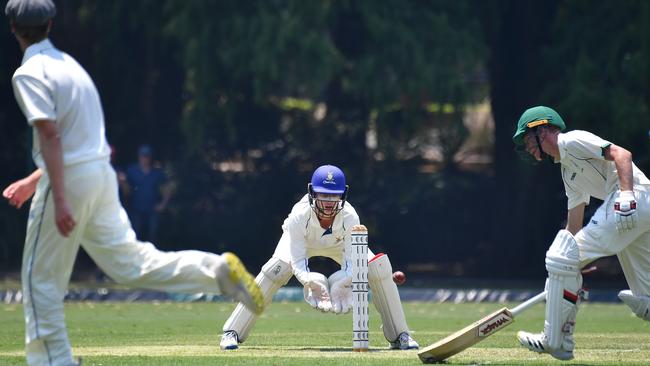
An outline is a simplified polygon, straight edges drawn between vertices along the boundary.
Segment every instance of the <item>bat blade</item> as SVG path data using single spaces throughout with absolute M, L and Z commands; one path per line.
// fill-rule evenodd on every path
M 492 313 L 443 339 L 421 350 L 418 355 L 423 363 L 434 363 L 439 362 L 462 351 L 471 346 L 476 344 L 491 335 L 514 322 L 514 316 L 510 310 L 505 307 Z

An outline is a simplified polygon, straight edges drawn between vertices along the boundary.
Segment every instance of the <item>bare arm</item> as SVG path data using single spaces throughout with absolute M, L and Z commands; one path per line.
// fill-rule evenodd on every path
M 130 185 L 129 185 L 127 177 L 125 173 L 121 171 L 118 171 L 117 174 L 119 186 L 122 191 L 122 193 L 124 197 L 128 197 L 130 193 Z
M 37 184 L 41 177 L 43 173 L 41 169 L 39 168 L 38 168 L 32 172 L 26 179 L 29 179 L 33 184 Z
M 26 177 L 10 184 L 3 192 L 3 197 L 8 200 L 9 204 L 19 209 L 20 209 L 25 202 L 35 193 L 36 186 L 42 175 L 41 169 L 37 169 Z
M 612 143 L 609 147 L 604 150 L 604 158 L 609 161 L 614 161 L 617 171 L 619 179 L 620 191 L 633 191 L 633 183 L 632 154 L 627 150 Z
M 67 201 L 65 193 L 63 155 L 60 136 L 55 122 L 51 120 L 38 120 L 34 122 L 34 126 L 37 130 L 40 145 L 43 158 L 50 181 L 55 209 L 55 219 L 58 230 L 62 235 L 67 237 L 76 224 L 72 216 L 72 211 Z
M 308 258 L 304 232 L 298 227 L 294 217 L 289 217 L 294 221 L 288 225 L 294 225 L 294 227 L 288 227 L 283 233 L 283 237 L 279 240 L 289 240 L 290 242 L 291 265 L 293 270 L 293 274 L 300 283 L 304 285 L 309 281 L 309 277 Z
M 585 203 L 582 203 L 577 206 L 569 210 L 567 216 L 567 224 L 566 229 L 573 235 L 575 235 L 582 229 L 584 217 L 584 212 L 586 205 Z

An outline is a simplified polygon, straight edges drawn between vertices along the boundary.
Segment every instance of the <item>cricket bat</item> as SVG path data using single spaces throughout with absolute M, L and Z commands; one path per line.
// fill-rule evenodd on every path
M 419 357 L 423 363 L 437 363 L 466 349 L 472 346 L 514 322 L 515 316 L 534 305 L 546 299 L 546 291 L 544 291 L 512 309 L 504 307 L 492 313 L 477 321 L 418 352 Z

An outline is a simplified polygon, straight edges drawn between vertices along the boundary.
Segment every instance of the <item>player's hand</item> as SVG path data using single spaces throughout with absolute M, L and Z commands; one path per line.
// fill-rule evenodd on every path
M 619 191 L 614 204 L 615 217 L 617 228 L 619 232 L 624 232 L 628 230 L 632 230 L 636 225 L 636 209 L 637 205 L 633 191 Z
M 347 275 L 342 278 L 330 284 L 330 288 L 332 307 L 332 312 L 337 314 L 348 313 L 351 309 L 353 297 L 351 285 L 352 277 Z
M 55 220 L 57 228 L 61 235 L 67 238 L 76 225 L 76 223 L 72 215 L 72 210 L 66 200 L 60 201 L 62 202 L 55 203 Z
M 310 304 L 314 308 L 324 312 L 328 312 L 331 310 L 332 306 L 329 290 L 327 284 L 327 279 L 321 273 L 309 272 L 310 279 L 304 284 L 304 295 L 306 302 Z
M 36 187 L 36 181 L 31 180 L 28 178 L 24 178 L 13 183 L 8 186 L 3 192 L 3 197 L 7 200 L 10 205 L 20 209 L 25 202 L 31 198 L 35 191 Z

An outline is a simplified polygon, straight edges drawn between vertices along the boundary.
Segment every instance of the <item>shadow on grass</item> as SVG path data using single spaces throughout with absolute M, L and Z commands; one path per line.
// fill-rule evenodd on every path
M 367 351 L 359 352 L 355 352 L 352 348 L 346 347 L 319 347 L 315 346 L 309 347 L 310 346 L 300 347 L 288 347 L 284 346 L 282 347 L 277 347 L 277 349 L 281 349 L 284 351 L 301 351 L 324 352 L 338 352 L 354 354 L 362 354 L 386 352 L 403 352 L 402 350 L 380 349 L 382 348 L 368 349 Z M 262 351 L 272 349 L 269 347 L 262 347 L 248 346 L 244 348 L 247 350 L 254 350 L 256 349 Z

